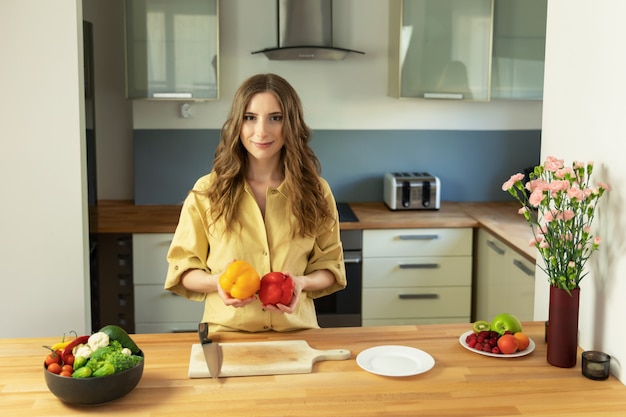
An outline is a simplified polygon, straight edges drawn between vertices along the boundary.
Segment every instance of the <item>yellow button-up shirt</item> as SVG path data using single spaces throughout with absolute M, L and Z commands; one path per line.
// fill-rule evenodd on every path
M 318 327 L 313 299 L 338 291 L 346 287 L 346 276 L 337 214 L 334 227 L 322 226 L 315 237 L 292 237 L 286 209 L 288 196 L 284 194 L 283 186 L 267 189 L 265 219 L 263 216 L 250 188 L 246 183 L 244 194 L 238 209 L 238 217 L 242 226 L 235 225 L 231 234 L 225 233 L 223 221 L 212 225 L 209 216 L 210 203 L 207 197 L 190 192 L 183 205 L 177 227 L 167 257 L 169 265 L 164 288 L 192 300 L 206 302 L 202 321 L 209 323 L 210 331 L 227 331 L 240 330 L 252 332 L 270 330 L 284 331 Z M 200 269 L 212 274 L 221 274 L 233 259 L 243 260 L 252 265 L 261 276 L 269 272 L 289 272 L 293 275 L 305 275 L 317 270 L 326 269 L 333 273 L 336 279 L 334 284 L 324 290 L 302 293 L 293 314 L 282 314 L 265 310 L 259 300 L 241 308 L 227 307 L 217 293 L 199 293 L 185 289 L 181 283 L 181 275 L 189 269 Z M 215 180 L 215 174 L 211 173 L 199 179 L 194 186 L 194 190 L 203 191 Z M 327 181 L 321 179 L 325 197 L 332 211 L 336 213 L 335 201 Z

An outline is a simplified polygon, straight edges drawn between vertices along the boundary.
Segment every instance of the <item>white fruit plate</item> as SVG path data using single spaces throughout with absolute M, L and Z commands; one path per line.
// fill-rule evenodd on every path
M 528 347 L 524 350 L 510 354 L 496 354 L 489 352 L 480 351 L 472 348 L 466 343 L 466 337 L 474 332 L 471 330 L 464 333 L 459 337 L 459 341 L 462 346 L 470 351 L 481 355 L 499 358 L 512 358 L 524 356 L 529 354 L 534 351 L 535 347 L 534 341 L 530 337 L 529 340 L 530 342 Z

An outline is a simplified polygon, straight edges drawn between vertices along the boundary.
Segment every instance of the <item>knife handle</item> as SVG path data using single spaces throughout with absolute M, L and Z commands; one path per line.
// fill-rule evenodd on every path
M 200 322 L 198 326 L 198 333 L 200 341 L 203 344 L 207 343 L 211 343 L 211 341 L 208 337 L 208 323 L 204 322 Z

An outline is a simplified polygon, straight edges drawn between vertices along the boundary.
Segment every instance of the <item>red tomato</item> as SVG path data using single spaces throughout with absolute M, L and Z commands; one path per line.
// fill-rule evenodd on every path
M 46 367 L 53 363 L 60 364 L 61 362 L 61 355 L 58 351 L 54 351 L 47 355 L 46 359 L 45 360 Z
M 56 362 L 54 362 L 47 366 L 47 370 L 55 374 L 60 374 L 62 370 L 60 364 Z

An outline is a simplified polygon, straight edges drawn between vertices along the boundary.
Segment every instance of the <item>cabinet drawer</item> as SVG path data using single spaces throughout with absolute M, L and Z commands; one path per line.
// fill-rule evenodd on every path
M 148 234 L 133 234 L 133 278 L 135 284 L 164 284 L 166 277 L 168 266 L 166 257 L 174 235 L 170 233 L 152 233 Z
M 407 257 L 405 258 L 367 258 L 363 260 L 363 287 L 399 287 L 422 286 L 471 286 L 472 257 Z
M 471 287 L 430 287 L 418 288 L 410 287 L 388 288 L 364 288 L 362 298 L 363 309 L 362 314 L 363 319 L 403 318 L 458 317 L 470 316 L 471 300 Z
M 363 230 L 363 257 L 427 256 L 472 256 L 472 228 L 451 228 L 449 229 L 397 229 Z
M 169 323 L 182 322 L 195 322 L 197 324 L 202 319 L 204 308 L 204 302 L 192 301 L 163 289 L 163 284 L 157 285 L 137 285 L 134 292 L 135 298 L 135 305 L 141 308 L 136 308 L 135 315 L 135 319 L 136 323 L 156 323 L 165 322 Z

